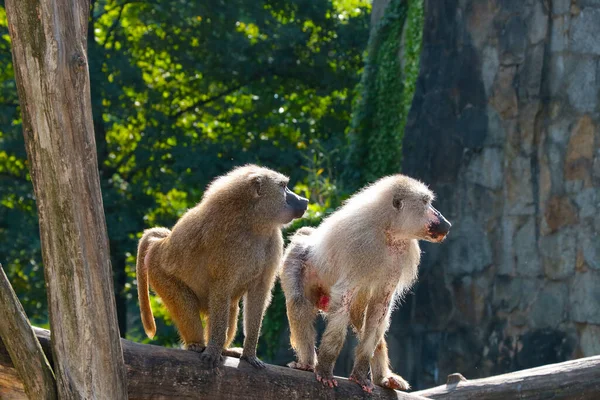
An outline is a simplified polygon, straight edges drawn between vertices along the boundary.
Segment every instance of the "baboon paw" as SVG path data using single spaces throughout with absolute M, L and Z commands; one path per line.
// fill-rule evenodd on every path
M 320 382 L 325 386 L 330 388 L 337 387 L 338 383 L 331 373 L 315 372 L 316 377 L 319 382 Z
M 234 348 L 230 348 L 224 349 L 222 354 L 226 356 L 238 358 L 241 358 L 243 351 L 244 350 L 240 347 L 232 347 Z
M 380 386 L 392 389 L 405 391 L 410 389 L 410 385 L 406 380 L 399 376 L 394 374 L 390 374 L 389 376 L 382 378 Z
M 258 357 L 254 356 L 247 356 L 241 355 L 240 359 L 245 361 L 254 367 L 258 369 L 262 369 L 266 368 L 266 364 L 259 359 Z
M 305 371 L 314 372 L 314 367 L 308 364 L 299 363 L 299 362 L 294 361 L 289 363 L 288 362 L 287 366 L 293 369 L 296 369 Z
M 186 350 L 202 353 L 205 349 L 207 347 L 199 343 L 190 343 L 185 345 Z
M 348 379 L 360 385 L 363 390 L 364 391 L 368 393 L 372 393 L 374 386 L 371 380 L 367 378 L 356 376 L 358 375 L 352 374 Z
M 219 355 L 212 354 L 205 351 L 201 354 L 200 358 L 200 362 L 203 369 L 213 369 L 219 366 L 219 365 L 222 361 L 222 357 Z

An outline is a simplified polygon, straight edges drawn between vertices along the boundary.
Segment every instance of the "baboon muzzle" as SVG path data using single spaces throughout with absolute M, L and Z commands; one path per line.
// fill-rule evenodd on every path
M 291 191 L 286 187 L 285 191 L 286 195 L 286 201 L 289 207 L 291 208 L 294 215 L 294 218 L 298 218 L 302 217 L 307 208 L 309 200 L 300 196 Z
M 451 223 L 436 209 L 432 206 L 430 206 L 431 210 L 434 215 L 434 219 L 430 222 L 428 231 L 432 239 L 441 241 L 445 238 L 449 231 L 451 227 Z

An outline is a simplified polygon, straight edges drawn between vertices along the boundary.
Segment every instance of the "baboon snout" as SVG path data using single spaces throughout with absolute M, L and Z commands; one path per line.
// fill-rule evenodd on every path
M 451 227 L 451 223 L 437 210 L 432 206 L 430 206 L 430 212 L 431 218 L 428 227 L 428 234 L 433 242 L 440 242 L 445 239 Z
M 286 202 L 293 212 L 294 218 L 298 218 L 302 217 L 308 206 L 308 199 L 298 195 L 286 188 Z

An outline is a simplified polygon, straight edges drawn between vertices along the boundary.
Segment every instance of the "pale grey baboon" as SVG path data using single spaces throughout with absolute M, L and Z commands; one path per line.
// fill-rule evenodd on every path
M 359 339 L 353 370 L 350 379 L 360 384 L 366 392 L 372 391 L 374 383 L 384 387 L 407 390 L 410 386 L 403 378 L 390 371 L 387 347 L 384 335 L 388 328 L 393 305 L 411 286 L 416 279 L 420 256 L 419 239 L 439 243 L 446 237 L 451 225 L 432 205 L 434 195 L 423 183 L 403 175 L 395 175 L 383 178 L 354 195 L 338 210 L 322 222 L 318 228 L 302 228 L 294 236 L 284 255 L 284 263 L 280 279 L 286 298 L 287 311 L 291 332 L 291 342 L 298 359 L 288 365 L 294 368 L 315 371 L 318 380 L 330 387 L 338 385 L 333 376 L 333 367 L 345 340 L 347 326 L 351 324 Z M 318 358 L 315 350 L 315 335 L 314 320 L 320 310 L 326 316 L 327 325 L 318 350 Z M 372 381 L 368 378 L 370 369 Z

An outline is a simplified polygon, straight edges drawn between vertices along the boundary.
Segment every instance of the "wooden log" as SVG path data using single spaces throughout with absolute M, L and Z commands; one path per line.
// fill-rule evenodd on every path
M 24 310 L 0 264 L 0 308 L 4 314 L 0 322 L 0 336 L 18 374 L 23 382 L 25 392 L 30 399 L 56 399 L 56 386 L 54 374 L 38 340 L 28 320 Z
M 600 399 L 600 356 L 594 356 L 515 372 L 482 379 L 468 380 L 458 374 L 449 375 L 448 384 L 416 392 L 414 393 L 431 399 L 458 400 L 478 399 L 489 400 L 522 399 L 550 399 L 557 400 L 562 399 L 593 400 Z
M 12 47 L 13 63 L 21 109 L 25 142 L 38 211 L 45 277 L 48 290 L 49 315 L 54 337 L 52 341 L 58 394 L 61 399 L 101 398 L 124 399 L 127 393 L 126 376 L 118 328 L 105 218 L 102 203 L 92 116 L 87 55 L 87 32 L 90 7 L 89 0 L 7 0 L 5 7 Z
M 226 357 L 224 366 L 212 371 L 201 370 L 199 360 L 199 354 L 189 351 L 135 343 L 121 338 L 127 372 L 129 399 L 254 399 L 277 400 L 312 399 L 386 399 L 415 400 L 424 398 L 416 395 L 377 387 L 371 396 L 364 393 L 358 385 L 343 378 L 339 378 L 339 387 L 332 389 L 323 387 L 315 378 L 314 374 L 283 367 L 269 365 L 263 370 L 258 370 L 235 358 Z M 18 377 L 3 346 L 0 342 L 0 399 L 23 399 L 24 393 Z M 46 330 L 35 328 L 34 329 L 45 351 L 50 351 L 50 333 Z

